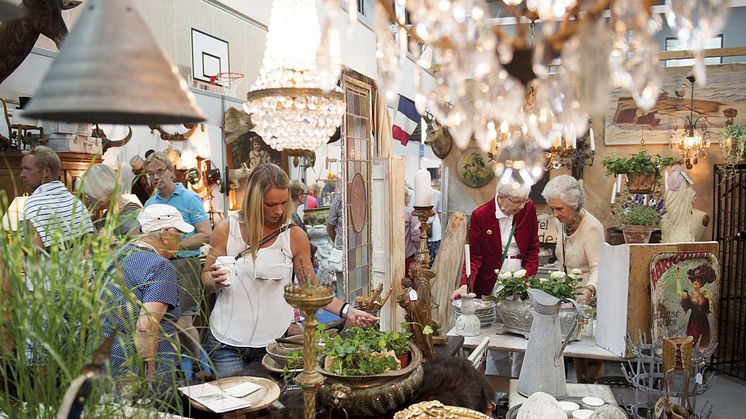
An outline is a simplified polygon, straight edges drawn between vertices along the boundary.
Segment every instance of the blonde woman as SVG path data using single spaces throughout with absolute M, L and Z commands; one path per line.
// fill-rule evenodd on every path
M 311 262 L 310 245 L 306 234 L 299 228 L 288 227 L 291 211 L 288 176 L 277 166 L 268 162 L 256 167 L 249 177 L 245 196 L 241 211 L 220 222 L 213 233 L 202 279 L 207 290 L 218 293 L 215 305 L 210 317 L 210 332 L 205 346 L 219 377 L 238 375 L 251 363 L 260 361 L 266 352 L 265 347 L 275 339 L 284 335 L 294 319 L 293 308 L 284 300 L 283 289 L 296 277 L 306 278 L 314 275 Z M 345 317 L 350 324 L 357 326 L 371 326 L 378 319 L 336 299 L 325 308 L 329 311 Z M 216 262 L 217 257 L 226 255 L 236 258 L 235 273 L 229 276 Z
M 109 215 L 109 211 L 116 205 L 118 209 L 118 224 L 116 228 L 116 234 L 121 237 L 138 235 L 140 231 L 139 225 L 136 218 L 143 206 L 127 200 L 115 190 L 119 182 L 119 178 L 115 170 L 108 166 L 101 164 L 92 164 L 82 177 L 81 191 L 84 195 L 85 204 L 94 217 L 93 226 L 98 230 L 103 226 Z M 104 215 L 99 218 L 94 218 L 104 210 Z

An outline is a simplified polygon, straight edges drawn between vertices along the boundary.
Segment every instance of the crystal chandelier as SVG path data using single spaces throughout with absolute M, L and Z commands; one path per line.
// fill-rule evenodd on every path
M 339 76 L 339 60 L 329 56 L 330 49 L 338 45 L 339 37 L 326 37 L 329 33 L 325 31 L 325 43 L 320 46 L 321 35 L 314 0 L 274 0 L 270 18 L 266 49 L 259 75 L 247 96 L 244 108 L 255 125 L 253 129 L 267 144 L 278 150 L 289 149 L 314 150 L 327 143 L 341 123 L 345 108 L 342 91 L 335 83 Z M 319 68 L 320 61 L 323 68 Z
M 473 139 L 485 151 L 490 150 L 494 130 L 505 122 L 512 126 L 527 128 L 527 134 L 511 139 L 532 142 L 528 148 L 540 147 L 547 150 L 570 131 L 586 133 L 590 116 L 606 113 L 611 86 L 630 91 L 639 109 L 648 110 L 656 103 L 662 82 L 656 34 L 662 27 L 661 16 L 652 12 L 652 2 L 637 0 L 449 0 L 376 0 L 377 58 L 382 89 L 388 99 L 396 95 L 402 62 L 412 53 L 418 68 L 428 68 L 433 74 L 433 83 L 425 83 L 415 70 L 415 104 L 420 112 L 429 111 L 448 129 L 458 147 L 466 148 Z M 702 40 L 717 34 L 724 24 L 728 11 L 727 0 L 669 0 L 664 7 L 669 26 L 689 49 L 695 50 L 695 74 L 704 73 Z M 496 18 L 513 17 L 516 23 L 513 31 L 504 30 Z M 538 20 L 542 24 L 534 43 L 534 25 Z
M 707 129 L 706 116 L 699 114 L 695 117 L 694 102 L 694 84 L 696 79 L 693 75 L 689 75 L 687 79 L 690 83 L 691 94 L 690 97 L 690 114 L 683 118 L 684 125 L 683 129 L 679 129 L 675 124 L 672 134 L 672 143 L 682 152 L 686 165 L 687 169 L 691 169 L 700 159 L 706 156 L 706 149 L 710 148 L 709 132 Z

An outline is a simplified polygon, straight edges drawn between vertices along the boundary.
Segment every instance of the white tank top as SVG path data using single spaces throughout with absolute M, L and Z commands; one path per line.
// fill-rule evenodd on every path
M 284 286 L 292 282 L 293 258 L 290 243 L 290 228 L 279 235 L 272 245 L 258 250 L 255 264 L 249 251 L 236 264 L 236 275 L 230 278 L 230 286 L 220 291 L 210 318 L 210 327 L 214 337 L 219 341 L 232 346 L 260 348 L 265 347 L 275 339 L 282 336 L 294 318 L 293 308 L 284 300 Z M 247 247 L 241 236 L 237 214 L 230 215 L 230 227 L 226 246 L 227 256 L 234 256 Z

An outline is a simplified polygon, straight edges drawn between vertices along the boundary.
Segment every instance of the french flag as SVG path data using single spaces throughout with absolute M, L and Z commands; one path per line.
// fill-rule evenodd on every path
M 413 101 L 405 97 L 400 95 L 396 114 L 395 115 L 392 130 L 393 138 L 401 142 L 402 146 L 406 146 L 412 134 L 420 123 L 421 116 L 417 111 Z

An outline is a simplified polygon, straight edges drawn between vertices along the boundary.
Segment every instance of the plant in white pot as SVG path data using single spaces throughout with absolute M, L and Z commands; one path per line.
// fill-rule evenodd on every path
M 560 271 L 552 272 L 549 278 L 541 278 L 534 276 L 528 276 L 524 268 L 513 272 L 498 272 L 498 278 L 493 291 L 493 296 L 496 300 L 496 309 L 498 317 L 502 320 L 502 327 L 498 327 L 498 333 L 516 333 L 528 338 L 533 318 L 527 292 L 529 288 L 539 289 L 561 300 L 569 301 L 574 299 L 579 292 L 578 285 L 582 278 L 579 270 L 573 270 L 570 274 Z M 561 329 L 563 334 L 567 334 L 575 321 L 576 313 L 575 309 L 570 306 L 560 312 Z M 572 339 L 578 339 L 577 333 Z

